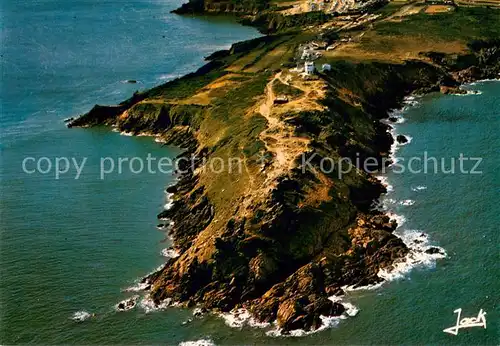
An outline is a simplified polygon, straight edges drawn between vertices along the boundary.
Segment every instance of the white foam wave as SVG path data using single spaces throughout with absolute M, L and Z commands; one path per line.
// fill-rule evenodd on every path
M 115 310 L 120 311 L 127 311 L 132 309 L 136 306 L 137 302 L 140 297 L 139 295 L 135 295 L 131 297 L 120 302 L 114 306 Z
M 193 311 L 193 316 L 197 317 L 201 317 L 205 314 L 204 313 L 205 310 L 204 310 L 200 308 L 195 308 Z
M 441 259 L 447 256 L 446 251 L 441 247 L 429 245 L 429 236 L 426 234 L 418 230 L 406 230 L 403 232 L 397 232 L 396 235 L 398 235 L 409 248 L 409 252 L 406 257 L 393 263 L 391 267 L 380 270 L 378 276 L 386 281 L 390 281 L 403 278 L 414 268 L 419 267 L 434 267 L 437 259 Z
M 426 190 L 427 188 L 426 186 L 421 185 L 414 187 L 411 188 L 411 190 L 415 192 L 423 190 Z
M 172 193 L 166 193 L 166 201 L 167 201 L 165 205 L 164 206 L 164 210 L 168 210 L 172 208 L 173 204 L 173 198 L 171 198 L 175 195 Z
M 164 75 L 161 75 L 156 79 L 164 81 L 171 80 L 172 80 L 181 76 L 181 74 L 162 74 Z
M 288 334 L 284 334 L 282 330 L 277 326 L 273 329 L 266 332 L 266 335 L 272 337 L 301 337 L 309 335 L 334 327 L 338 326 L 340 322 L 341 318 L 339 317 L 326 316 L 320 315 L 321 322 L 322 322 L 320 327 L 314 330 L 307 331 L 302 329 L 291 330 Z
M 92 316 L 93 315 L 88 312 L 83 310 L 82 311 L 78 311 L 74 313 L 71 317 L 71 319 L 77 322 L 82 322 L 86 320 Z
M 378 276 L 387 281 L 402 278 L 415 267 L 420 266 L 426 266 L 424 267 L 434 266 L 436 259 L 447 257 L 445 250 L 439 247 L 429 245 L 429 237 L 424 233 L 420 231 L 408 230 L 403 230 L 402 226 L 406 223 L 406 218 L 402 215 L 396 214 L 388 208 L 388 204 L 394 204 L 394 199 L 386 198 L 388 194 L 393 191 L 393 187 L 389 183 L 387 176 L 377 176 L 383 185 L 387 186 L 387 192 L 386 196 L 374 206 L 383 210 L 393 220 L 397 221 L 397 227 L 394 234 L 401 238 L 409 250 L 406 257 L 395 262 L 391 267 L 380 270 Z M 397 135 L 393 126 L 391 126 L 389 131 L 393 138 L 394 143 L 391 148 L 391 158 L 393 158 L 398 147 L 396 139 Z M 415 201 L 409 200 L 400 201 L 398 204 L 408 206 L 413 205 Z M 360 287 L 356 289 L 372 289 L 380 287 L 381 283 L 374 285 L 370 285 L 370 287 Z M 405 99 L 405 103 L 409 104 L 410 102 L 415 101 L 415 97 L 411 96 Z M 419 186 L 411 189 L 414 191 L 419 191 L 427 188 L 424 186 Z M 410 142 L 412 138 L 407 136 Z
M 153 300 L 149 295 L 145 295 L 139 303 L 139 307 L 143 309 L 145 313 L 148 313 L 156 311 L 164 310 L 170 306 L 175 307 L 181 305 L 177 302 L 173 302 L 171 298 L 167 298 L 160 303 L 161 304 L 156 304 Z
M 466 90 L 465 89 L 466 93 L 462 93 L 452 94 L 455 96 L 461 96 L 461 97 L 465 96 L 476 95 L 481 95 L 482 93 L 482 91 L 478 90 Z
M 395 220 L 397 224 L 397 229 L 401 228 L 406 222 L 406 217 L 402 215 L 394 213 L 395 212 L 390 211 L 386 213 L 390 218 L 391 220 Z
M 253 318 L 249 311 L 243 308 L 234 309 L 228 313 L 219 313 L 218 316 L 222 317 L 228 326 L 234 328 L 241 328 L 246 325 L 253 327 L 262 328 L 266 328 L 270 326 L 270 323 L 266 323 L 260 322 Z
M 201 340 L 191 341 L 187 341 L 179 343 L 179 346 L 215 346 L 215 344 L 212 340 L 208 339 L 199 339 Z
M 328 316 L 320 315 L 321 322 L 321 326 L 316 329 L 311 330 L 307 331 L 302 329 L 298 329 L 289 331 L 289 333 L 283 333 L 282 329 L 278 327 L 276 323 L 274 328 L 266 332 L 266 336 L 277 337 L 301 337 L 309 335 L 320 332 L 327 329 L 338 326 L 341 320 L 356 316 L 359 311 L 359 309 L 355 306 L 349 302 L 345 302 L 342 297 L 332 296 L 328 298 L 333 302 L 338 302 L 342 304 L 345 309 L 344 313 L 339 316 Z
M 388 193 L 393 191 L 393 186 L 389 184 L 389 182 L 387 176 L 378 175 L 380 176 L 375 176 L 381 183 L 386 189 Z
M 176 250 L 172 248 L 166 248 L 161 251 L 162 256 L 169 258 L 175 258 L 180 256 L 180 253 Z
M 150 284 L 150 282 L 146 281 L 144 282 L 139 282 L 134 285 L 129 287 L 124 290 L 126 292 L 136 292 L 145 291 L 148 287 Z
M 166 265 L 166 263 L 164 263 L 160 265 L 151 273 L 150 274 L 160 271 L 164 269 Z
M 343 291 L 347 292 L 363 290 L 375 290 L 381 287 L 384 283 L 384 281 L 382 281 L 380 282 L 375 284 L 371 284 L 364 286 L 343 286 L 342 289 Z
M 485 82 L 496 82 L 500 81 L 500 78 L 494 78 L 492 79 L 486 79 L 478 80 L 478 81 L 466 84 L 467 85 L 475 85 Z M 499 75 L 500 77 L 500 72 Z

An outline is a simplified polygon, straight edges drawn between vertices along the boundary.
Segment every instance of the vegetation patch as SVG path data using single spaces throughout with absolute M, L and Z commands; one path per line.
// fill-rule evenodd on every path
M 304 95 L 303 91 L 288 84 L 283 83 L 280 79 L 276 79 L 273 83 L 273 90 L 276 96 L 277 95 L 282 95 L 286 96 L 290 99 L 293 99 L 298 98 Z

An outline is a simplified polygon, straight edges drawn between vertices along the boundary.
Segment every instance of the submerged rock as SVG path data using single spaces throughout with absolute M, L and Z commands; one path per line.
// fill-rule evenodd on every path
M 425 253 L 430 254 L 443 254 L 443 253 L 442 249 L 441 249 L 437 247 L 431 247 L 427 249 L 426 248 Z
M 396 138 L 397 142 L 401 144 L 409 143 L 408 142 L 408 140 L 406 136 L 402 135 L 398 135 Z
M 456 86 L 440 86 L 440 92 L 443 94 L 465 94 L 468 92 Z
M 136 305 L 137 301 L 139 298 L 139 296 L 137 295 L 125 300 L 124 300 L 120 302 L 116 305 L 116 309 L 119 311 L 127 311 L 133 309 Z

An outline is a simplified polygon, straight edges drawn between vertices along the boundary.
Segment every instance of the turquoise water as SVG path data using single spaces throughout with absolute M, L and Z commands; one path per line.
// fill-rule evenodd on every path
M 345 299 L 359 308 L 358 314 L 325 331 L 301 338 L 273 338 L 266 335 L 266 330 L 251 328 L 229 328 L 222 319 L 210 316 L 182 324 L 193 316 L 191 311 L 173 308 L 148 313 L 142 308 L 116 313 L 113 305 L 134 294 L 122 291 L 165 261 L 159 252 L 168 246 L 163 233 L 156 230 L 156 215 L 166 203 L 163 188 L 172 181 L 171 175 L 122 173 L 99 180 L 99 157 L 174 156 L 178 150 L 161 146 L 147 137 L 131 138 L 103 129 L 66 129 L 61 119 L 86 111 L 95 103 L 115 103 L 131 95 L 134 90 L 155 85 L 166 79 L 183 74 L 202 64 L 202 56 L 236 41 L 256 36 L 255 30 L 239 26 L 227 19 L 178 17 L 167 13 L 180 4 L 169 1 L 46 1 L 24 1 L 2 4 L 2 27 L 1 208 L 1 343 L 78 343 L 177 344 L 182 341 L 208 339 L 217 344 L 265 343 L 316 344 L 499 344 L 499 231 L 500 215 L 498 204 L 500 104 L 500 82 L 483 82 L 468 88 L 482 91 L 481 95 L 455 96 L 428 95 L 403 112 L 404 122 L 396 126 L 396 132 L 411 136 L 411 143 L 398 148 L 396 155 L 401 158 L 422 157 L 425 150 L 431 156 L 448 159 L 459 156 L 482 157 L 481 174 L 386 174 L 393 189 L 384 199 L 386 208 L 407 220 L 397 231 L 404 235 L 425 232 L 432 243 L 446 249 L 447 257 L 414 269 L 403 277 L 372 290 L 350 292 Z M 81 177 L 76 181 L 74 168 L 57 180 L 50 174 L 26 174 L 21 171 L 22 159 L 28 156 L 88 158 Z M 463 317 L 473 317 L 483 308 L 487 313 L 487 328 L 461 329 L 456 337 L 441 331 L 454 325 L 456 308 L 463 308 Z M 78 310 L 94 313 L 95 317 L 79 322 L 70 319 Z M 137 79 L 142 83 L 133 85 L 121 82 L 128 79 Z

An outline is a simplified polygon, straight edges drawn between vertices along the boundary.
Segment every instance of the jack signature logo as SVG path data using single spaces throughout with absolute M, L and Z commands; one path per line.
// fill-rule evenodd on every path
M 450 327 L 443 330 L 443 332 L 452 334 L 457 336 L 459 330 L 465 328 L 478 327 L 482 327 L 486 330 L 486 312 L 481 309 L 476 317 L 466 318 L 461 319 L 462 308 L 460 308 L 453 311 L 457 314 L 457 321 L 455 326 Z

